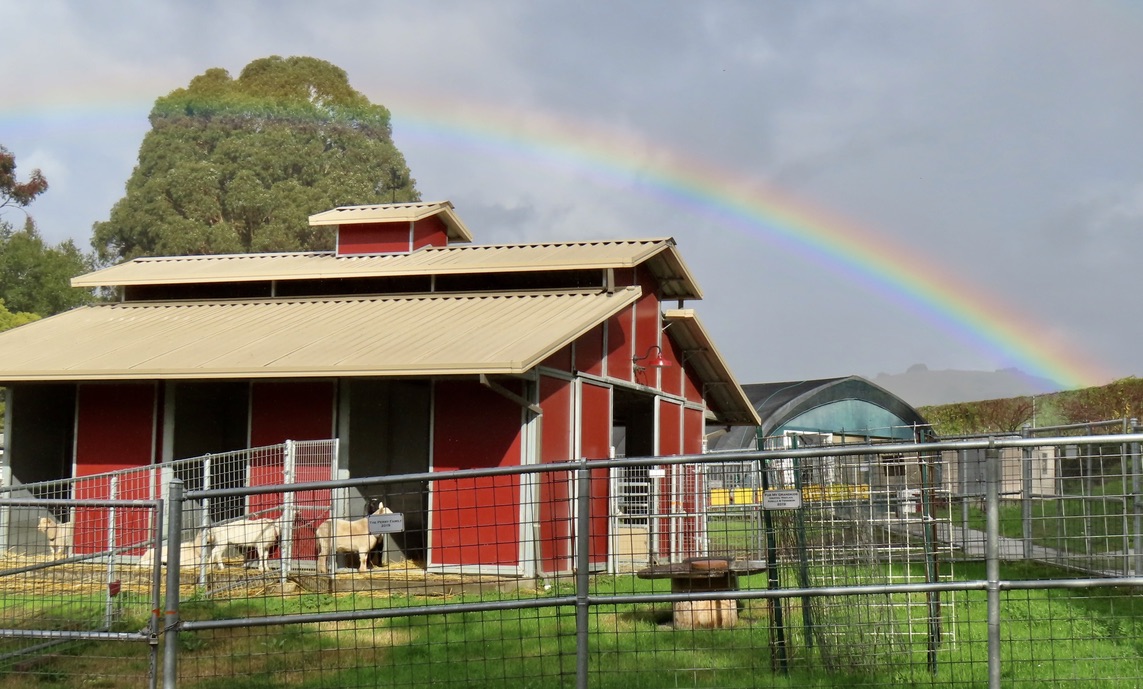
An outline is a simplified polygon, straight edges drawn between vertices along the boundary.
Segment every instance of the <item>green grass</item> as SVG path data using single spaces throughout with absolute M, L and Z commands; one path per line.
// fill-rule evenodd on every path
M 1097 496 L 1085 498 L 1064 496 L 1057 498 L 1043 498 L 1033 501 L 1030 524 L 1033 544 L 1072 554 L 1098 554 L 1124 550 L 1124 536 L 1131 540 L 1134 535 L 1134 517 L 1129 513 L 1125 523 L 1123 498 Z M 1023 505 L 1016 501 L 1005 501 L 999 509 L 999 530 L 1002 537 L 1021 539 L 1024 533 Z M 967 524 L 969 528 L 983 532 L 986 527 L 986 513 L 975 507 L 969 507 Z M 962 508 L 957 506 L 947 510 L 938 511 L 937 519 L 949 519 L 954 526 L 961 526 L 963 522 Z
M 941 594 L 941 641 L 930 656 L 926 600 L 923 594 L 834 598 L 784 601 L 787 672 L 781 671 L 771 623 L 771 604 L 763 599 L 744 602 L 738 627 L 721 630 L 686 630 L 669 627 L 670 603 L 599 605 L 590 609 L 590 687 L 626 689 L 645 687 L 740 687 L 985 686 L 987 677 L 985 592 Z M 363 686 L 566 687 L 574 685 L 576 612 L 572 605 L 537 609 L 455 613 L 334 623 L 207 630 L 180 634 L 180 687 L 192 689 L 286 687 L 305 689 Z M 1004 686 L 1136 686 L 1143 673 L 1143 600 L 1128 588 L 1001 592 Z M 569 595 L 572 589 L 563 582 L 549 592 L 489 593 L 434 599 L 394 596 L 308 594 L 226 601 L 190 600 L 183 607 L 184 618 L 200 620 L 343 610 Z M 123 645 L 83 644 L 78 652 L 55 656 L 38 672 L 35 687 L 78 686 L 77 677 L 94 676 L 94 659 L 126 655 Z M 593 580 L 594 596 L 669 590 L 667 581 L 602 575 Z M 1063 577 L 1064 573 L 1040 566 L 1004 563 L 1001 575 L 1012 580 Z M 983 579 L 983 564 L 957 564 L 958 579 Z M 0 674 L 0 687 L 28 686 L 26 674 Z M 137 644 L 127 662 L 141 672 L 147 659 Z M 99 687 L 139 686 L 105 677 Z M 765 587 L 764 576 L 746 579 L 744 587 Z M 861 577 L 884 578 L 887 572 L 867 572 Z

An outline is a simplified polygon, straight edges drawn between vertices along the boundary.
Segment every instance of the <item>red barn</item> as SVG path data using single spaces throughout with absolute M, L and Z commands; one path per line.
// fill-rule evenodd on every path
M 671 238 L 477 246 L 449 202 L 346 207 L 314 215 L 310 225 L 338 227 L 336 252 L 141 258 L 76 278 L 75 287 L 116 287 L 120 302 L 83 307 L 0 334 L 0 380 L 7 388 L 5 479 L 21 482 L 77 476 L 292 440 L 339 438 L 342 475 L 365 476 L 532 464 L 611 456 L 614 433 L 622 428 L 628 456 L 700 453 L 708 414 L 720 424 L 758 424 L 757 414 L 686 302 L 702 296 Z M 568 484 L 540 479 L 540 515 L 526 510 L 523 486 L 500 480 L 458 486 L 436 481 L 427 496 L 394 496 L 393 509 L 421 519 L 423 558 L 432 568 L 474 564 L 503 574 L 570 571 L 572 541 L 567 526 Z M 607 482 L 592 488 L 602 529 L 593 529 L 592 558 L 607 557 Z M 522 524 L 538 519 L 543 553 L 532 552 Z

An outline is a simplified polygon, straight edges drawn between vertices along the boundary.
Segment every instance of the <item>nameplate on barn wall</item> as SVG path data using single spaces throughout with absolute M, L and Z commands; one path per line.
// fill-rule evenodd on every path
M 390 514 L 372 515 L 368 516 L 368 530 L 370 534 L 400 533 L 405 531 L 405 521 L 403 513 L 388 513 Z
M 762 507 L 767 510 L 794 509 L 800 509 L 802 506 L 802 496 L 799 490 L 768 490 L 763 492 Z

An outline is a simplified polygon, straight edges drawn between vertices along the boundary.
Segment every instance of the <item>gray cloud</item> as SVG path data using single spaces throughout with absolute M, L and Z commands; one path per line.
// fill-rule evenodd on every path
M 1117 5 L 1040 0 L 932 4 L 898 1 L 570 3 L 515 0 L 427 3 L 404 1 L 197 3 L 57 0 L 29 3 L 1 0 L 7 54 L 20 65 L 0 72 L 0 142 L 16 153 L 22 170 L 41 165 L 54 188 L 30 208 L 46 237 L 87 243 L 91 227 L 123 193 L 154 100 L 213 66 L 237 74 L 250 60 L 272 54 L 318 56 L 346 69 L 354 86 L 401 117 L 402 103 L 434 99 L 509 112 L 522 127 L 543 116 L 614 134 L 630 143 L 625 168 L 602 179 L 590 160 L 579 168 L 395 131 L 425 197 L 452 199 L 479 241 L 538 241 L 610 236 L 675 236 L 708 296 L 697 308 L 737 373 L 746 381 L 903 371 L 910 365 L 991 370 L 1021 363 L 963 337 L 974 323 L 950 324 L 902 296 L 908 285 L 885 291 L 804 249 L 792 251 L 763 226 L 740 227 L 657 186 L 656 168 L 664 159 L 701 161 L 727 179 L 760 179 L 847 224 L 866 228 L 1041 325 L 1043 338 L 1064 340 L 1115 376 L 1138 374 L 1143 324 L 1099 306 L 1133 298 L 1140 286 L 1131 267 L 1142 213 L 1143 85 L 1136 72 L 1143 59 L 1143 17 Z

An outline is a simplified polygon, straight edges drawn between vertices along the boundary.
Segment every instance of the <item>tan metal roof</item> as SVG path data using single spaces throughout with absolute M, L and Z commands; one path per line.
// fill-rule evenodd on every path
M 0 381 L 176 379 L 348 376 L 515 374 L 524 372 L 637 299 L 641 289 L 632 286 L 610 294 L 598 292 L 426 295 L 396 297 L 320 298 L 243 301 L 128 303 L 84 307 L 0 333 Z
M 692 309 L 675 309 L 664 312 L 667 336 L 682 350 L 686 362 L 695 368 L 705 385 L 704 393 L 708 406 L 715 414 L 719 422 L 734 425 L 760 425 L 760 419 L 748 397 L 735 378 L 703 326 Z
M 701 291 L 670 238 L 615 240 L 499 245 L 469 245 L 425 248 L 406 254 L 336 256 L 332 252 L 310 253 L 248 254 L 141 258 L 71 279 L 72 285 L 79 287 L 153 285 L 426 275 L 436 275 L 565 270 L 630 268 L 646 262 L 660 283 L 665 299 L 701 299 Z
M 440 213 L 446 226 L 450 241 L 471 242 L 473 238 L 471 233 L 457 215 L 451 202 L 447 201 L 425 202 L 346 206 L 308 216 L 310 226 L 344 225 L 385 222 L 414 222 Z

